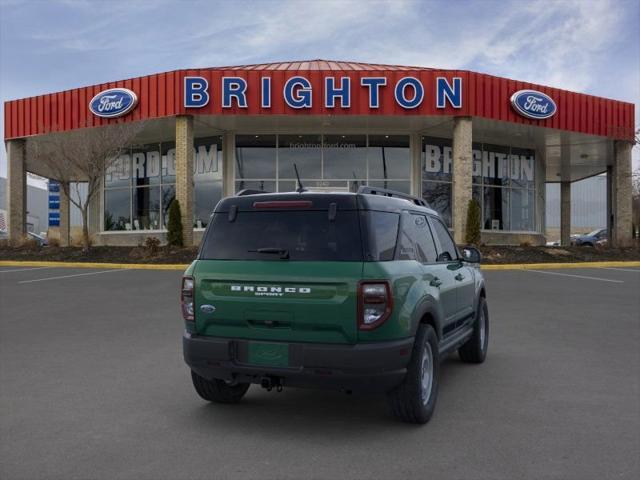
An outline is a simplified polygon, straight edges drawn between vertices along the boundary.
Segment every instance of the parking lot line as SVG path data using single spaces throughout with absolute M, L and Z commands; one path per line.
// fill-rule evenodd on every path
M 7 270 L 0 270 L 0 273 L 7 273 L 18 272 L 27 271 L 38 270 L 56 268 L 54 267 L 36 267 L 34 268 L 26 268 Z
M 600 267 L 603 269 L 608 270 L 612 270 L 629 272 L 640 273 L 640 269 L 628 269 L 624 268 L 606 267 Z
M 555 272 L 546 271 L 529 269 L 528 272 L 532 272 L 545 274 L 572 277 L 584 279 L 601 281 L 615 283 L 624 283 L 624 281 L 620 280 L 607 279 L 598 277 L 570 274 Z
M 125 271 L 122 269 L 110 269 L 112 270 L 107 270 L 70 275 L 41 278 L 39 279 L 26 280 L 17 282 L 19 284 L 38 282 L 42 281 L 62 279 L 82 276 L 116 272 L 121 271 Z

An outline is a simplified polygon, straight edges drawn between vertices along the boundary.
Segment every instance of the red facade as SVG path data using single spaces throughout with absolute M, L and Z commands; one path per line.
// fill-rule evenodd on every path
M 67 131 L 79 128 L 129 122 L 184 114 L 199 115 L 439 115 L 470 116 L 570 131 L 631 141 L 634 137 L 634 104 L 467 71 L 323 61 L 313 61 L 174 71 L 5 102 L 5 140 L 59 131 Z M 101 91 L 116 87 L 126 88 L 135 92 L 140 100 L 137 107 L 126 116 L 115 119 L 106 119 L 93 116 L 88 107 L 90 100 Z M 514 92 L 523 89 L 539 90 L 553 98 L 557 106 L 557 113 L 548 120 L 533 120 L 520 116 L 511 108 L 510 97 Z M 311 82 L 313 89 L 313 107 L 308 109 L 295 109 L 287 106 L 282 97 L 284 82 L 294 76 L 303 76 Z M 396 81 L 405 76 L 417 77 L 422 83 L 426 92 L 420 107 L 406 110 L 396 103 L 393 92 Z M 349 108 L 324 108 L 324 80 L 327 76 L 351 78 L 351 104 Z M 462 108 L 436 108 L 436 77 L 452 78 L 461 76 L 463 83 Z M 221 108 L 221 84 L 223 76 L 238 76 L 247 80 L 247 108 Z M 208 80 L 211 100 L 204 108 L 184 108 L 183 103 L 184 76 L 201 76 Z M 387 85 L 381 88 L 380 108 L 373 109 L 369 107 L 368 89 L 360 86 L 360 77 L 387 77 Z M 272 99 L 271 108 L 261 108 L 260 95 L 261 77 L 271 77 Z

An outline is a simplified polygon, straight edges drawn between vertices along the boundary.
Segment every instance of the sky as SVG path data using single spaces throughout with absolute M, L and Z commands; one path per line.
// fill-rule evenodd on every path
M 637 126 L 640 121 L 640 0 L 547 0 L 483 1 L 447 0 L 417 2 L 408 0 L 371 1 L 327 0 L 287 1 L 107 0 L 0 0 L 0 101 L 4 101 L 98 83 L 177 69 L 324 58 L 329 59 L 472 70 L 635 103 Z M 0 176 L 6 176 L 5 149 L 0 149 Z M 640 167 L 640 148 L 634 148 L 634 168 Z

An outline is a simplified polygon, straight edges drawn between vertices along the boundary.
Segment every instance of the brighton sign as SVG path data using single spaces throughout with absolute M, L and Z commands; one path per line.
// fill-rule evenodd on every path
M 541 92 L 533 90 L 521 90 L 514 93 L 511 97 L 511 103 L 514 109 L 522 116 L 527 118 L 541 120 L 550 118 L 557 112 L 557 107 L 552 98 Z
M 112 88 L 101 92 L 94 96 L 89 103 L 89 108 L 94 115 L 104 118 L 114 118 L 124 116 L 136 107 L 138 100 L 137 95 L 131 90 L 123 88 Z
M 386 77 L 362 77 L 359 82 L 352 82 L 352 78 L 327 76 L 323 80 L 323 107 L 350 109 L 352 95 L 359 95 L 362 90 L 367 94 L 369 108 L 374 109 L 380 108 L 383 89 L 388 86 L 392 90 L 396 104 L 405 109 L 415 109 L 422 104 L 426 94 L 423 83 L 417 78 L 410 76 L 401 77 L 392 84 Z M 261 108 L 272 108 L 272 100 L 275 94 L 288 106 L 294 109 L 311 109 L 313 105 L 313 87 L 311 81 L 303 76 L 294 76 L 285 81 L 281 92 L 273 92 L 271 77 L 261 77 L 259 84 L 259 98 Z M 250 86 L 245 78 L 235 77 L 222 77 L 220 88 L 220 104 L 223 109 L 233 107 L 248 108 L 247 92 Z M 448 106 L 462 109 L 463 85 L 461 77 L 447 78 L 438 76 L 435 83 L 435 92 L 436 107 L 444 109 Z M 198 76 L 186 76 L 184 80 L 184 90 L 183 104 L 185 108 L 193 109 L 205 107 L 211 100 L 212 91 L 206 78 Z

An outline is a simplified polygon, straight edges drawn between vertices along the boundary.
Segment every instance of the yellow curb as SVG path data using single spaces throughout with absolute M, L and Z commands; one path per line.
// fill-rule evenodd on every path
M 79 262 L 45 261 L 0 261 L 0 267 L 4 266 L 19 267 L 56 267 L 79 268 L 92 268 L 115 269 L 131 269 L 154 270 L 176 270 L 183 271 L 190 265 L 186 264 L 142 264 L 120 263 Z
M 123 263 L 76 262 L 48 261 L 11 261 L 0 261 L 0 267 L 56 267 L 79 268 L 127 269 L 154 270 L 165 270 L 184 271 L 190 264 L 145 264 Z M 539 263 L 517 264 L 488 264 L 481 265 L 481 270 L 514 270 L 537 269 L 560 269 L 583 268 L 622 267 L 640 267 L 640 261 L 607 261 L 605 262 L 585 262 L 563 263 Z
M 512 264 L 481 265 L 481 270 L 514 270 L 537 269 L 561 269 L 584 268 L 623 267 L 640 267 L 640 261 L 601 261 L 597 262 L 585 262 L 563 263 L 544 263 Z

